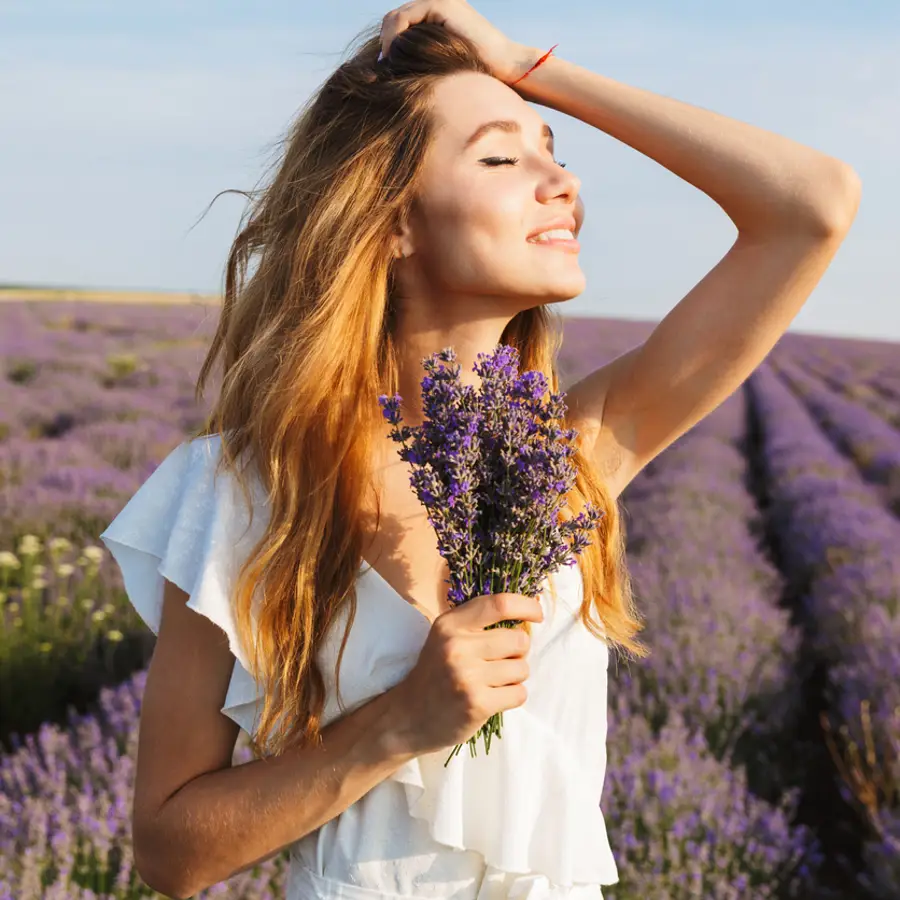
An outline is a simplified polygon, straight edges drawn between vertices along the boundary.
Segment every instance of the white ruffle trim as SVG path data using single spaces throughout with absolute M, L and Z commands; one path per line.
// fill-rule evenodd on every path
M 214 479 L 215 468 L 221 451 L 221 436 L 215 435 L 182 443 L 172 450 L 150 475 L 100 537 L 120 567 L 126 592 L 137 612 L 154 634 L 159 634 L 165 578 L 190 595 L 186 605 L 216 624 L 227 635 L 229 647 L 236 660 L 222 712 L 252 735 L 262 695 L 248 669 L 248 659 L 239 640 L 232 604 L 231 591 L 242 563 L 262 533 L 265 523 L 257 508 L 251 530 L 247 529 L 249 518 L 241 491 L 227 471 Z
M 420 756 L 404 764 L 390 777 L 404 785 L 410 815 L 425 822 L 433 840 L 448 847 L 480 852 L 488 865 L 503 874 L 516 873 L 526 877 L 510 897 L 555 897 L 556 888 L 591 887 L 618 882 L 618 873 L 608 840 L 599 798 L 591 795 L 589 779 L 579 777 L 579 764 L 549 726 L 528 709 L 527 704 L 503 712 L 502 736 L 493 740 L 487 756 L 480 737 L 475 758 L 470 755 L 468 744 L 444 767 L 452 748 Z

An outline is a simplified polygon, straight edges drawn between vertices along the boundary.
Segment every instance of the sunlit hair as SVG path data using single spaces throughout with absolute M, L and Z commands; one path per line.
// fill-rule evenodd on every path
M 376 62 L 381 43 L 376 28 L 367 28 L 352 41 L 352 54 L 312 96 L 284 138 L 272 179 L 258 192 L 236 191 L 251 201 L 228 257 L 221 317 L 195 387 L 198 400 L 220 355 L 223 363 L 221 391 L 203 428 L 195 436 L 221 434 L 223 453 L 219 469 L 236 476 L 253 515 L 247 475 L 239 460 L 250 459 L 267 495 L 269 517 L 266 534 L 242 566 L 233 598 L 238 629 L 253 675 L 266 690 L 252 752 L 263 757 L 319 742 L 326 690 L 316 656 L 341 607 L 349 603 L 349 618 L 340 648 L 341 659 L 356 609 L 355 584 L 366 552 L 361 502 L 370 492 L 370 464 L 384 420 L 376 397 L 398 391 L 398 349 L 394 337 L 392 237 L 414 204 L 419 173 L 432 135 L 431 96 L 439 78 L 458 72 L 490 73 L 471 43 L 435 24 L 423 23 L 402 32 L 392 43 L 388 60 Z M 591 633 L 639 659 L 650 651 L 634 637 L 642 629 L 624 560 L 624 531 L 617 504 L 580 450 L 571 459 L 578 473 L 566 516 L 578 514 L 587 499 L 606 513 L 580 561 L 585 587 L 581 617 Z M 562 318 L 543 305 L 517 313 L 500 338 L 519 350 L 521 370 L 541 370 L 553 392 L 559 391 L 556 361 L 562 338 Z M 253 623 L 254 593 L 260 598 Z

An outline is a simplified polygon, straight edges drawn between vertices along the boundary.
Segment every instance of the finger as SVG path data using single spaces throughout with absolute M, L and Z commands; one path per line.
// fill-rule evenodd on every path
M 531 636 L 522 628 L 498 628 L 480 632 L 476 635 L 478 651 L 482 659 L 490 661 L 524 657 L 529 653 L 531 646 Z
M 438 7 L 437 0 L 413 0 L 388 13 L 383 19 L 381 33 L 382 50 L 379 56 L 379 60 L 389 55 L 391 45 L 395 37 L 410 27 L 421 22 L 435 22 L 441 25 L 445 24 L 446 16 Z
M 530 676 L 530 667 L 526 660 L 518 659 L 497 660 L 488 667 L 487 672 L 488 686 L 494 688 L 524 683 Z
M 473 618 L 475 627 L 482 629 L 502 621 L 508 621 L 539 622 L 543 620 L 543 611 L 538 598 L 507 592 L 501 592 L 486 597 L 485 602 L 472 607 Z
M 408 4 L 404 5 L 393 10 L 386 14 L 382 20 L 381 33 L 381 51 L 379 55 L 379 60 L 389 55 L 390 46 L 396 36 L 407 27 L 409 27 L 409 22 L 403 20 Z

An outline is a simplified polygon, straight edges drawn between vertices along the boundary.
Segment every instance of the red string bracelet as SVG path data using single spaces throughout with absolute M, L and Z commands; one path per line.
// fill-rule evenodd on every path
M 523 79 L 544 62 L 560 44 L 557 43 L 545 54 L 525 73 L 521 77 L 510 83 L 510 86 L 516 84 Z

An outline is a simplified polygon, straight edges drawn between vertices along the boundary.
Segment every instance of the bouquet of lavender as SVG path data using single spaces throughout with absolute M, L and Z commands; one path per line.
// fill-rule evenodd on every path
M 547 389 L 546 377 L 536 370 L 518 374 L 518 350 L 501 343 L 492 354 L 479 354 L 473 371 L 481 377 L 480 390 L 460 384 L 455 352 L 449 347 L 422 361 L 427 375 L 421 382 L 425 422 L 419 427 L 400 426 L 400 395 L 378 397 L 384 416 L 394 427 L 390 438 L 403 445 L 398 455 L 414 468 L 410 481 L 436 533 L 439 551 L 450 567 L 448 600 L 455 605 L 484 594 L 506 592 L 536 596 L 546 576 L 563 565 L 576 565 L 576 557 L 589 543 L 588 534 L 604 514 L 588 503 L 578 516 L 561 523 L 558 516 L 575 481 L 575 468 L 566 459 L 576 451 L 568 442 L 578 435 L 575 429 L 561 430 L 552 423 L 565 415 L 564 393 L 552 394 L 547 405 L 542 399 Z M 479 733 L 489 754 L 492 736 L 501 737 L 502 711 L 492 716 L 468 742 L 473 757 Z M 506 620 L 487 627 L 520 627 L 521 620 Z M 454 749 L 444 766 L 461 750 L 461 744 Z

